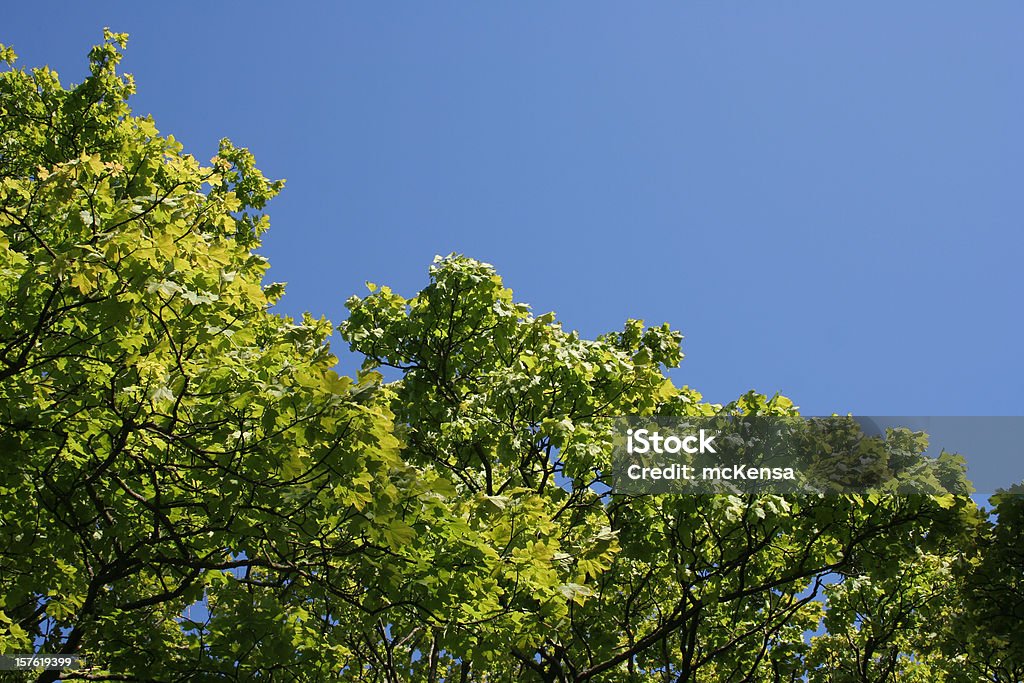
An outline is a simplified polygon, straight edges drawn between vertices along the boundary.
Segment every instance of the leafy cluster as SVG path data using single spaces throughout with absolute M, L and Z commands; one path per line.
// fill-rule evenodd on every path
M 792 496 L 622 496 L 609 490 L 612 421 L 619 416 L 798 415 L 791 400 L 748 393 L 728 405 L 711 404 L 666 376 L 682 359 L 679 333 L 630 319 L 622 330 L 589 340 L 517 302 L 490 265 L 455 255 L 434 261 L 428 286 L 411 299 L 372 284 L 366 297 L 352 297 L 340 333 L 366 361 L 357 379 L 337 375 L 327 341 L 332 325 L 308 315 L 299 322 L 271 312 L 284 286 L 264 283 L 268 263 L 256 251 L 269 224 L 264 207 L 283 185 L 262 176 L 249 152 L 226 141 L 206 166 L 127 107 L 133 80 L 116 72 L 126 36 L 110 33 L 90 54 L 90 76 L 66 89 L 50 69 L 16 69 L 12 50 L 0 47 L 7 69 L 0 76 L 0 651 L 84 654 L 90 666 L 62 680 L 488 681 L 1017 681 L 1024 675 L 1024 560 L 1020 554 L 1021 496 L 1009 492 L 996 500 L 999 523 L 992 523 L 969 500 L 961 462 L 951 456 L 925 467 L 923 436 L 898 431 L 876 441 L 849 431 L 826 438 L 854 440 L 899 471 L 902 495 Z M 12 680 L 56 681 L 59 672 L 39 672 Z M 383 383 L 381 367 L 401 376 Z
M 126 102 L 133 82 L 114 73 L 124 36 L 110 34 L 91 54 L 91 74 L 81 85 L 65 90 L 49 69 L 7 70 L 0 81 L 0 405 L 0 518 L 0 651 L 89 652 L 99 663 L 141 678 L 180 680 L 189 673 L 280 668 L 308 671 L 311 656 L 322 671 L 340 668 L 345 652 L 328 634 L 311 626 L 310 603 L 336 621 L 374 585 L 376 573 L 364 563 L 362 545 L 387 544 L 398 504 L 423 492 L 427 483 L 413 476 L 401 491 L 393 482 L 404 466 L 386 401 L 358 399 L 375 378 L 360 383 L 338 376 L 325 342 L 332 325 L 308 316 L 298 323 L 267 311 L 284 291 L 280 284 L 261 285 L 268 262 L 253 251 L 269 222 L 260 209 L 282 187 L 256 170 L 251 154 L 225 140 L 209 166 L 200 166 L 172 137 L 161 137 L 150 119 L 130 115 Z M 200 601 L 202 622 L 181 621 L 187 607 Z

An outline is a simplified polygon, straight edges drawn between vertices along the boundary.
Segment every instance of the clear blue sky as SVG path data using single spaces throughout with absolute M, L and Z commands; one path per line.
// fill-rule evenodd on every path
M 137 77 L 136 112 L 153 114 L 161 131 L 173 134 L 201 159 L 209 159 L 222 135 L 252 149 L 267 175 L 288 179 L 286 192 L 270 206 L 273 226 L 265 245 L 273 279 L 290 283 L 283 309 L 344 319 L 343 301 L 371 279 L 410 295 L 423 286 L 432 256 L 457 251 L 494 263 L 520 299 L 590 336 L 619 327 L 630 316 L 682 330 L 687 358 L 673 377 L 724 403 L 750 388 L 788 394 L 809 414 L 851 411 L 869 415 L 1024 414 L 1024 374 L 1021 261 L 1024 250 L 1024 50 L 1020 48 L 1024 3 L 995 1 L 874 3 L 542 2 L 490 3 L 10 3 L 0 19 L 0 41 L 14 46 L 25 65 L 51 64 L 67 82 L 83 78 L 86 52 L 105 26 L 132 34 L 124 67 Z M 356 366 L 345 348 L 336 347 L 347 371 Z

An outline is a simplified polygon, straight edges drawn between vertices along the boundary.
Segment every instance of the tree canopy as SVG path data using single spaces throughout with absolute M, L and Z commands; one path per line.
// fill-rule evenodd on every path
M 680 333 L 629 319 L 621 330 L 588 340 L 516 300 L 491 265 L 456 254 L 434 260 L 425 289 L 408 299 L 382 285 L 349 300 L 340 335 L 366 362 L 356 378 L 338 376 L 328 344 L 332 323 L 306 314 L 300 322 L 272 311 L 285 288 L 264 281 L 268 263 L 257 251 L 270 221 L 263 210 L 284 184 L 264 177 L 248 151 L 225 140 L 206 166 L 128 107 L 134 81 L 116 70 L 127 38 L 109 31 L 89 55 L 90 76 L 66 88 L 49 68 L 18 69 L 13 51 L 0 45 L 8 69 L 0 75 L 0 634 L 0 653 L 81 654 L 84 670 L 24 673 L 24 680 L 259 681 L 664 681 L 1018 681 L 1024 676 L 1024 570 L 1019 489 L 996 497 L 996 522 L 975 507 L 961 469 L 952 466 L 940 479 L 917 474 L 927 437 L 898 430 L 873 441 L 917 488 L 905 495 L 617 495 L 609 489 L 612 420 L 620 416 L 799 415 L 790 399 L 750 392 L 723 406 L 667 377 L 682 360 Z M 854 431 L 829 438 L 867 440 Z

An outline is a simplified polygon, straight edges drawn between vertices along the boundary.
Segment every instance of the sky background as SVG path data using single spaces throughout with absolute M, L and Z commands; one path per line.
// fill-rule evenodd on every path
M 133 107 L 206 161 L 222 136 L 251 149 L 267 176 L 287 179 L 287 188 L 269 207 L 273 225 L 262 252 L 272 263 L 270 280 L 289 282 L 282 310 L 345 319 L 344 301 L 371 280 L 410 296 L 424 286 L 433 255 L 459 252 L 492 263 L 519 298 L 589 337 L 618 328 L 631 316 L 682 330 L 687 357 L 672 379 L 699 389 L 710 401 L 727 402 L 749 389 L 787 394 L 808 414 L 919 415 L 1024 415 L 1024 376 L 1021 261 L 1024 250 L 1024 51 L 1019 47 L 1024 8 L 1021 2 L 816 3 L 571 2 L 439 3 L 11 3 L 0 18 L 0 40 L 18 51 L 21 66 L 51 65 L 67 84 L 85 77 L 87 52 L 106 26 L 131 34 L 123 68 L 138 80 Z M 342 371 L 353 372 L 359 361 L 338 343 Z

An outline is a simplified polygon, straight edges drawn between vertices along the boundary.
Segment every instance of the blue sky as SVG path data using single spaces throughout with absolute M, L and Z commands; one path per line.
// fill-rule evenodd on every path
M 493 263 L 522 300 L 590 336 L 619 327 L 630 316 L 683 331 L 687 359 L 672 377 L 723 403 L 751 388 L 790 395 L 807 414 L 984 415 L 1024 414 L 1021 305 L 1024 198 L 1024 52 L 1019 46 L 1024 4 L 996 1 L 876 3 L 455 3 L 16 3 L 4 9 L 0 40 L 15 47 L 24 65 L 50 64 L 66 82 L 82 80 L 86 53 L 106 26 L 132 34 L 124 65 L 140 86 L 133 106 L 206 160 L 222 135 L 251 149 L 267 175 L 288 179 L 286 191 L 270 205 L 273 226 L 262 252 L 272 261 L 272 279 L 290 283 L 283 310 L 345 318 L 344 300 L 371 280 L 410 295 L 423 286 L 433 255 L 460 252 Z M 345 371 L 358 363 L 338 345 Z

